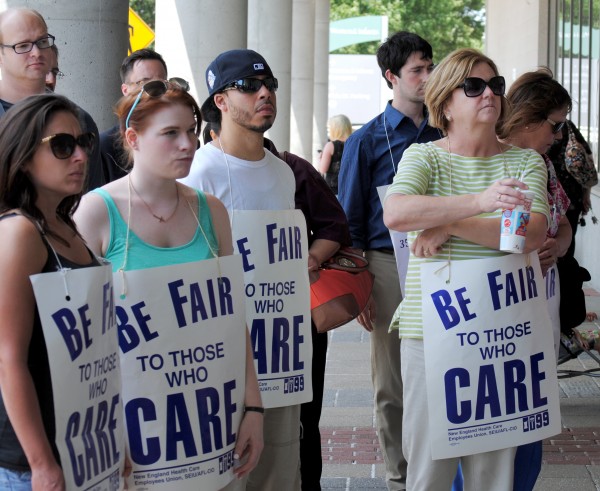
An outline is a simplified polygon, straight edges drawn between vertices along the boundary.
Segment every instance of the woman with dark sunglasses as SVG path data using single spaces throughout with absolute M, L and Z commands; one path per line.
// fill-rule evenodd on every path
M 572 240 L 572 229 L 566 215 L 570 202 L 558 178 L 552 162 L 545 154 L 556 140 L 562 138 L 562 129 L 572 105 L 571 97 L 568 92 L 558 81 L 554 80 L 550 70 L 544 68 L 523 74 L 514 81 L 507 95 L 512 111 L 500 127 L 499 136 L 505 142 L 523 148 L 533 149 L 543 157 L 548 174 L 547 193 L 551 214 L 545 240 L 538 252 L 543 274 L 552 269 L 554 274 L 560 275 L 561 268 L 556 268 L 557 263 L 567 252 Z M 542 458 L 542 440 L 518 447 L 515 460 L 514 491 L 525 491 L 532 490 L 541 470 Z M 560 325 L 558 312 L 554 312 L 553 327 L 555 351 L 558 359 L 560 341 Z M 554 302 L 555 311 L 559 302 Z
M 411 145 L 404 154 L 384 204 L 384 221 L 390 229 L 409 232 L 410 254 L 404 299 L 393 318 L 391 328 L 398 329 L 401 337 L 401 367 L 404 390 L 403 448 L 408 462 L 406 488 L 415 491 L 440 491 L 450 489 L 460 461 L 463 469 L 465 490 L 511 491 L 515 447 L 504 448 L 455 457 L 433 459 L 432 435 L 435 422 L 430 418 L 443 419 L 449 429 L 457 422 L 448 414 L 476 401 L 465 401 L 466 380 L 458 381 L 458 401 L 452 399 L 452 379 L 445 391 L 429 408 L 425 366 L 439 365 L 439 359 L 425 359 L 424 336 L 432 336 L 430 328 L 441 334 L 438 325 L 423 325 L 431 300 L 422 293 L 438 280 L 423 272 L 434 263 L 440 264 L 437 272 L 449 288 L 468 277 L 465 265 L 481 268 L 481 260 L 498 260 L 507 253 L 499 251 L 501 210 L 524 204 L 522 190 L 529 190 L 535 193 L 526 235 L 525 252 L 535 251 L 543 243 L 547 224 L 546 176 L 540 156 L 536 153 L 499 143 L 496 136 L 496 124 L 508 111 L 503 95 L 505 84 L 493 61 L 476 50 L 462 49 L 449 54 L 435 69 L 426 84 L 425 103 L 429 111 L 429 124 L 440 129 L 446 137 L 434 142 Z M 449 348 L 445 341 L 438 341 L 457 355 L 465 372 L 475 374 L 480 369 L 476 359 L 465 356 L 464 346 L 454 345 Z M 468 327 L 479 336 L 493 321 L 487 315 L 469 319 Z M 463 313 L 465 317 L 484 308 L 479 301 L 467 299 Z M 487 288 L 487 279 L 482 274 L 481 289 Z M 461 280 L 456 278 L 455 268 L 462 272 Z M 465 320 L 456 329 L 466 329 Z M 474 429 L 477 422 L 468 420 Z
M 557 177 L 553 164 L 546 154 L 556 140 L 562 138 L 562 131 L 572 104 L 568 91 L 554 79 L 549 69 L 540 69 L 534 72 L 527 72 L 514 81 L 507 95 L 507 99 L 511 106 L 511 113 L 502 123 L 497 135 L 505 142 L 526 149 L 532 149 L 539 153 L 544 160 L 548 175 L 547 194 L 551 212 L 551 221 L 548 228 L 546 240 L 538 252 L 544 276 L 548 269 L 557 263 L 558 258 L 563 257 L 569 248 L 572 238 L 572 230 L 566 215 L 570 202 Z
M 191 188 L 177 181 L 189 173 L 194 154 L 199 145 L 198 137 L 201 123 L 200 109 L 194 99 L 180 83 L 156 80 L 145 83 L 139 93 L 122 97 L 116 107 L 123 147 L 130 157 L 131 167 L 129 174 L 87 194 L 77 212 L 76 219 L 84 237 L 93 251 L 112 262 L 115 275 L 123 276 L 123 289 L 114 293 L 125 298 L 128 294 L 127 272 L 190 263 L 231 255 L 233 251 L 228 215 L 222 203 L 213 196 Z M 239 428 L 229 428 L 237 438 L 235 455 L 225 463 L 224 472 L 234 466 L 235 476 L 242 477 L 255 467 L 262 449 L 262 406 L 247 328 L 238 343 L 246 347 L 245 386 L 239 388 L 244 396 L 243 418 Z M 177 337 L 180 325 L 163 325 L 149 337 Z M 216 414 L 227 402 L 214 406 L 212 402 L 205 416 L 214 425 Z M 190 291 L 189 296 L 190 307 L 198 309 L 203 299 Z M 142 460 L 148 462 L 147 455 L 134 456 L 132 451 L 132 461 L 142 465 Z M 208 490 L 201 482 L 203 472 L 195 472 L 196 485 Z M 181 442 L 172 442 L 174 454 Z M 149 284 L 143 287 L 151 291 L 157 286 Z M 203 335 L 200 331 L 196 342 L 202 343 Z M 185 455 L 195 450 L 187 445 Z M 138 291 L 134 295 L 143 297 L 146 293 Z M 172 408 L 180 418 L 181 409 Z M 142 432 L 141 439 L 152 439 Z M 162 396 L 162 387 L 155 390 Z M 134 431 L 128 428 L 130 439 Z M 208 434 L 202 436 L 203 443 Z
M 80 199 L 86 176 L 88 158 L 95 142 L 92 134 L 82 134 L 77 107 L 64 97 L 55 95 L 39 95 L 27 98 L 13 106 L 0 122 L 0 262 L 0 417 L 0 488 L 15 490 L 64 490 L 65 484 L 55 441 L 55 431 L 53 395 L 47 349 L 30 277 L 38 273 L 58 271 L 64 263 L 73 269 L 99 265 L 78 232 L 72 217 Z

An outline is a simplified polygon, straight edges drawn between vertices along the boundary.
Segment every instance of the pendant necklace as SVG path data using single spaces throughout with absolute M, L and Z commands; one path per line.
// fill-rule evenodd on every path
M 175 183 L 176 191 L 176 204 L 173 210 L 169 216 L 165 218 L 161 215 L 155 214 L 152 209 L 149 205 L 138 192 L 134 186 L 131 180 L 131 173 L 128 176 L 128 183 L 131 188 L 140 199 L 145 206 L 153 217 L 161 223 L 165 223 L 169 221 L 173 217 L 177 210 L 180 202 L 179 187 Z

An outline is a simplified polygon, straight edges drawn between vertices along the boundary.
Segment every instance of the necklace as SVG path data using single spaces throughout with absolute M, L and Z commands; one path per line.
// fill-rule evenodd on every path
M 131 188 L 140 199 L 145 206 L 153 217 L 161 223 L 165 223 L 169 221 L 174 215 L 178 208 L 180 200 L 179 191 L 179 187 L 175 183 L 176 191 L 176 204 L 173 210 L 170 215 L 166 218 L 160 215 L 155 214 L 152 209 L 149 205 L 138 192 L 134 186 L 131 180 L 131 173 L 128 176 L 128 183 Z
M 453 194 L 452 167 L 452 156 L 450 138 L 448 134 L 447 139 L 448 165 L 449 173 L 449 178 L 450 196 L 454 195 Z M 438 273 L 446 267 L 448 267 L 448 276 L 446 282 L 447 284 L 450 283 L 451 277 L 451 269 L 450 271 L 452 256 L 452 244 L 451 239 L 448 243 L 448 255 L 447 262 L 440 268 L 435 272 Z M 505 155 L 498 141 L 498 147 L 499 153 L 502 157 L 503 161 L 504 173 L 506 177 L 509 177 L 508 168 Z

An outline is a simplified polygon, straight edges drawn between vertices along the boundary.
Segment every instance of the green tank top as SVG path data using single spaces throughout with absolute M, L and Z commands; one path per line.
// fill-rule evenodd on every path
M 198 229 L 190 242 L 180 246 L 168 248 L 158 247 L 141 240 L 132 230 L 129 235 L 129 251 L 125 270 L 129 271 L 191 262 L 213 258 L 210 248 L 218 252 L 218 244 L 215 235 L 210 211 L 204 193 L 197 189 L 198 203 L 198 219 L 210 244 L 209 248 L 203 233 Z M 92 191 L 102 197 L 107 207 L 110 226 L 110 238 L 108 248 L 106 252 L 106 257 L 112 264 L 113 273 L 117 271 L 123 266 L 127 231 L 127 223 L 121 216 L 111 196 L 103 189 L 99 188 Z

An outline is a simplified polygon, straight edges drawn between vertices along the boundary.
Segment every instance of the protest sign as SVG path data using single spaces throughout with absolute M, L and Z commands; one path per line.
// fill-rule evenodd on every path
M 268 408 L 294 405 L 312 400 L 312 351 L 310 305 L 310 289 L 308 275 L 308 244 L 305 218 L 299 210 L 277 211 L 235 211 L 233 224 L 234 249 L 243 259 L 247 323 L 250 331 L 255 362 L 263 404 Z
M 561 428 L 556 363 L 545 291 L 545 281 L 541 274 L 537 253 L 525 254 L 511 254 L 498 258 L 456 261 L 450 262 L 451 276 L 437 261 L 421 265 L 423 303 L 424 345 L 432 455 L 434 459 L 462 456 L 516 446 L 544 439 L 561 432 Z
M 116 296 L 116 310 L 123 379 L 123 400 L 128 448 L 134 471 L 128 481 L 131 490 L 217 491 L 233 480 L 233 453 L 244 406 L 246 354 L 246 335 L 241 257 L 228 256 L 210 260 L 125 272 L 126 295 Z M 114 273 L 115 292 L 123 291 L 122 275 Z
M 31 277 L 48 353 L 52 383 L 56 426 L 56 443 L 60 456 L 67 490 L 117 491 L 122 488 L 121 470 L 125 459 L 122 416 L 121 383 L 114 307 L 111 266 L 107 264 L 102 266 L 39 274 Z
M 560 327 L 560 282 L 557 265 L 555 264 L 547 270 L 545 278 L 546 291 L 546 295 L 549 315 L 552 328 L 554 345 L 556 360 L 558 360 L 560 345 L 560 336 L 561 332 Z
M 406 279 L 410 254 L 408 235 L 406 232 L 400 232 L 389 229 L 389 231 L 395 256 L 402 294 L 404 295 Z M 389 185 L 377 187 L 378 195 L 383 206 L 387 190 Z

